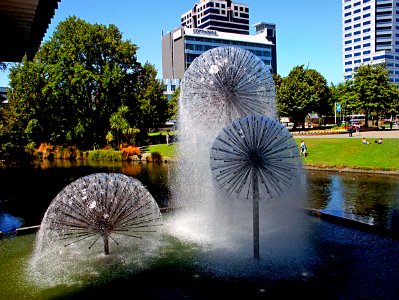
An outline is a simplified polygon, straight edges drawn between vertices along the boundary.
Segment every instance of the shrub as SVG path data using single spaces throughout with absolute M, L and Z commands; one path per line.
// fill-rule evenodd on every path
M 162 162 L 162 155 L 158 152 L 152 152 L 151 155 L 152 161 L 155 162 L 159 163 Z
M 103 161 L 121 161 L 122 159 L 122 153 L 121 151 L 113 150 L 91 150 L 93 151 L 89 151 L 88 159 L 90 160 Z
M 138 147 L 133 146 L 129 146 L 121 149 L 122 157 L 123 160 L 128 160 L 131 156 L 135 155 L 139 156 L 141 153 L 140 148 Z
M 46 159 L 50 159 L 54 158 L 54 146 L 50 144 L 46 143 L 41 143 L 39 147 L 36 151 L 36 155 L 39 159 L 41 158 Z

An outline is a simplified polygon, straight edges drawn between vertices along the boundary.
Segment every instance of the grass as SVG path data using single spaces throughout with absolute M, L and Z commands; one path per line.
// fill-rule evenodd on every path
M 307 146 L 308 156 L 302 160 L 304 165 L 326 167 L 331 167 L 344 168 L 344 167 L 374 170 L 399 170 L 399 139 L 388 138 L 384 139 L 383 144 L 375 144 L 373 139 L 367 139 L 371 144 L 363 145 L 360 138 L 310 138 L 305 140 Z M 301 139 L 297 137 L 296 141 L 299 145 Z
M 171 145 L 163 144 L 159 144 L 155 145 L 151 145 L 144 150 L 145 153 L 151 153 L 156 152 L 160 153 L 163 158 L 170 158 L 175 156 L 175 144 L 169 144 Z
M 399 139 L 389 138 L 385 138 L 382 144 L 373 144 L 374 139 L 368 139 L 370 145 L 365 145 L 361 144 L 361 138 L 311 138 L 305 139 L 308 150 L 308 156 L 303 159 L 303 164 L 308 166 L 323 167 L 346 168 L 373 170 L 399 170 Z M 160 144 L 156 145 L 152 145 L 146 148 L 145 152 L 157 152 L 161 154 L 163 158 L 171 158 L 175 157 L 176 144 Z M 299 148 L 301 138 L 295 138 Z

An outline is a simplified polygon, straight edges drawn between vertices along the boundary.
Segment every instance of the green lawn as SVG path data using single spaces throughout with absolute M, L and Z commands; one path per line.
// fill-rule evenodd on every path
M 364 146 L 361 142 L 361 138 L 309 138 L 305 140 L 307 146 L 308 156 L 302 160 L 305 165 L 316 166 L 348 167 L 355 168 L 383 170 L 399 170 L 399 139 L 384 139 L 383 144 L 375 144 L 373 139 L 367 139 L 371 143 Z M 299 146 L 301 140 L 300 138 L 295 138 Z
M 174 157 L 175 155 L 175 144 L 169 144 L 171 145 L 163 144 L 159 144 L 155 145 L 151 145 L 143 151 L 149 153 L 157 152 L 160 153 L 163 158 L 170 157 Z
M 368 139 L 370 145 L 363 145 L 360 138 L 311 138 L 305 139 L 308 150 L 308 156 L 303 159 L 303 164 L 309 166 L 332 167 L 342 168 L 347 167 L 374 170 L 399 170 L 399 139 L 388 138 L 384 139 L 383 144 L 373 144 L 374 139 Z M 163 158 L 171 157 L 175 157 L 176 144 L 160 144 L 156 145 L 152 145 L 145 149 L 145 152 L 157 152 L 161 154 Z M 301 138 L 295 138 L 299 148 Z

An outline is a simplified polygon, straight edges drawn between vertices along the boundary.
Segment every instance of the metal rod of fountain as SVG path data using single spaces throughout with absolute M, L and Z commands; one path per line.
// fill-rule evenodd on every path
M 254 255 L 254 259 L 258 259 L 260 258 L 259 251 L 259 194 L 258 181 L 258 177 L 257 170 L 253 169 L 252 171 L 253 189 L 253 239 Z

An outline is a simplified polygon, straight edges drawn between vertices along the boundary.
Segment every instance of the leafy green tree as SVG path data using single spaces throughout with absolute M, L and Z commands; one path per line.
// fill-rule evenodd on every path
M 170 118 L 170 114 L 168 110 L 168 101 L 166 97 L 163 93 L 163 85 L 156 77 L 157 73 L 155 68 L 153 65 L 146 63 L 143 68 L 139 81 L 137 93 L 139 108 L 139 115 L 134 114 L 135 121 L 136 119 L 135 127 L 139 128 L 142 136 L 148 133 L 150 129 L 161 127 Z
M 109 120 L 111 128 L 112 129 L 116 132 L 118 150 L 120 147 L 123 132 L 130 128 L 130 125 L 125 116 L 129 111 L 129 108 L 126 106 L 119 106 L 118 111 L 112 114 Z M 107 141 L 110 139 L 107 134 L 107 138 L 106 136 Z
M 361 65 L 355 73 L 353 81 L 347 94 L 348 102 L 354 111 L 364 113 L 366 116 L 366 120 L 368 120 L 370 116 L 376 117 L 378 123 L 378 117 L 386 114 L 393 110 L 398 101 L 398 90 L 397 86 L 389 81 L 388 71 L 385 65 L 381 64 L 377 65 Z
M 287 77 L 281 78 L 277 76 L 275 77 L 276 87 L 277 108 L 280 117 L 292 117 L 294 124 L 294 130 L 297 126 L 299 121 L 305 122 L 307 114 L 313 112 L 321 114 L 325 114 L 331 111 L 331 94 L 325 78 L 315 70 L 306 68 L 302 65 L 293 68 Z
M 175 121 L 178 117 L 178 113 L 179 107 L 178 105 L 180 96 L 180 88 L 177 88 L 172 95 L 172 98 L 169 100 L 168 105 L 168 114 L 170 117 L 170 119 L 174 119 Z
M 45 142 L 56 144 L 73 144 L 83 149 L 87 149 L 96 145 L 103 146 L 106 142 L 106 135 L 111 125 L 103 120 L 109 120 L 112 114 L 122 105 L 126 105 L 131 109 L 137 107 L 138 76 L 142 76 L 142 67 L 136 57 L 137 46 L 128 41 L 123 41 L 120 31 L 113 25 L 106 26 L 88 23 L 75 17 L 70 17 L 58 25 L 51 39 L 42 45 L 32 63 L 24 61 L 10 70 L 10 111 L 22 118 L 19 123 L 21 134 L 29 127 L 29 139 L 34 138 L 36 143 Z M 35 123 L 29 123 L 35 118 Z

